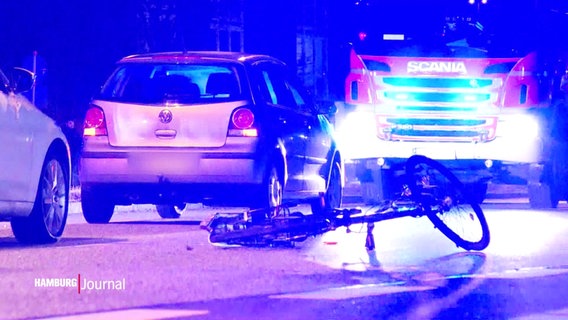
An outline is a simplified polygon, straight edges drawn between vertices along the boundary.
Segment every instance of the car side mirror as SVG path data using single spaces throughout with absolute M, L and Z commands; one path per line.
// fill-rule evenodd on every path
M 23 68 L 16 67 L 7 72 L 7 76 L 9 80 L 9 86 L 11 91 L 15 93 L 21 93 L 30 90 L 33 86 L 35 81 L 35 77 L 34 73 L 28 70 Z
M 335 115 L 337 112 L 337 108 L 335 104 L 331 101 L 321 101 L 316 104 L 317 114 L 322 114 L 330 116 Z

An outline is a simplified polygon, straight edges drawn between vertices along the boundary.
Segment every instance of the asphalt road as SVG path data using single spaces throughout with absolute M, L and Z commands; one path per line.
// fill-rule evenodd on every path
M 199 222 L 214 212 L 238 209 L 193 207 L 177 220 L 161 220 L 151 206 L 119 207 L 109 225 L 89 225 L 84 222 L 77 202 L 73 206 L 65 236 L 58 244 L 46 246 L 22 246 L 14 241 L 8 223 L 0 223 L 0 319 L 44 318 L 53 319 L 404 319 L 560 319 L 568 317 L 568 208 L 564 202 L 557 210 L 538 211 L 530 210 L 524 198 L 490 199 L 484 208 L 492 232 L 492 242 L 484 252 L 464 252 L 435 230 L 427 218 L 406 218 L 378 223 L 375 229 L 377 249 L 369 253 L 364 247 L 364 234 L 356 228 L 348 235 L 343 228 L 303 242 L 292 248 L 222 248 L 209 245 L 207 233 L 199 228 Z M 55 286 L 55 278 L 64 286 Z

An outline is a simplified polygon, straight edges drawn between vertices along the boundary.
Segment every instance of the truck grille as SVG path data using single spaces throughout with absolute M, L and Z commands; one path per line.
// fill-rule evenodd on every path
M 391 124 L 398 125 L 408 125 L 413 126 L 417 125 L 422 126 L 463 126 L 467 127 L 474 126 L 479 126 L 487 123 L 487 121 L 483 119 L 434 119 L 412 118 L 387 118 L 387 122 Z
M 398 87 L 406 87 L 429 88 L 468 88 L 472 89 L 479 88 L 485 88 L 491 86 L 493 82 L 491 79 L 475 78 L 429 78 L 399 77 L 384 77 L 382 81 L 386 84 Z
M 397 101 L 414 102 L 424 102 L 429 103 L 433 102 L 446 103 L 462 103 L 485 102 L 491 99 L 491 95 L 487 93 L 469 93 L 439 92 L 385 92 L 384 94 L 386 98 Z
M 469 142 L 473 141 L 484 142 L 494 139 L 494 119 L 486 118 L 470 119 L 448 118 L 433 118 L 411 117 L 406 118 L 398 117 L 387 117 L 385 122 L 380 123 L 378 128 L 379 138 L 387 140 L 438 141 L 456 141 Z
M 411 130 L 397 129 L 393 129 L 391 133 L 394 137 L 429 137 L 468 138 L 480 137 L 480 132 L 467 130 L 463 131 L 458 131 L 436 130 Z
M 447 105 L 441 106 L 436 105 L 432 106 L 427 106 L 405 105 L 396 106 L 397 112 L 442 112 L 440 111 L 447 112 L 454 112 L 458 113 L 465 112 L 473 112 L 477 110 L 477 106 L 474 105 L 466 106 Z

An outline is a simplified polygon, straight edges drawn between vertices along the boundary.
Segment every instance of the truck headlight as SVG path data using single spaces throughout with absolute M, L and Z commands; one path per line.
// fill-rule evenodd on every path
M 353 149 L 355 150 L 368 148 L 369 143 L 377 138 L 377 127 L 374 114 L 370 112 L 360 112 L 354 111 L 345 115 L 341 122 L 336 125 L 336 137 L 339 144 L 346 149 Z
M 537 139 L 540 135 L 540 126 L 538 118 L 534 116 L 530 115 L 513 115 L 503 120 L 498 123 L 497 132 L 498 136 L 499 136 L 511 139 Z
M 351 112 L 345 116 L 345 118 L 337 129 L 338 132 L 345 136 L 356 137 L 372 137 L 376 136 L 376 128 L 375 115 L 371 113 L 367 112 Z

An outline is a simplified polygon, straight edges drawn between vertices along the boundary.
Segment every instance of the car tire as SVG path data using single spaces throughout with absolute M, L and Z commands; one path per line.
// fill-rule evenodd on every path
M 332 209 L 340 208 L 342 204 L 343 192 L 341 169 L 339 163 L 334 163 L 331 170 L 329 180 L 327 183 L 326 191 L 324 195 L 323 200 L 319 198 L 312 201 L 311 205 L 311 209 L 313 214 L 322 214 L 331 213 Z
M 181 205 L 183 206 L 171 205 L 157 205 L 155 206 L 157 211 L 161 218 L 168 219 L 175 219 L 180 218 L 182 212 L 185 210 L 186 204 Z
M 283 201 L 283 193 L 284 185 L 278 170 L 275 165 L 270 165 L 267 170 L 258 194 L 254 195 L 251 203 L 251 208 L 255 209 L 268 208 L 273 208 L 282 205 Z
M 103 192 L 97 188 L 91 187 L 86 187 L 81 189 L 81 203 L 83 215 L 86 221 L 91 224 L 105 224 L 109 222 L 114 212 L 115 205 L 108 197 L 107 193 Z
M 31 244 L 44 243 L 52 243 L 57 241 L 62 236 L 66 223 L 69 207 L 69 184 L 70 174 L 62 159 L 53 153 L 49 153 L 44 162 L 42 169 L 35 200 L 31 214 L 27 217 L 12 218 L 11 223 L 12 230 L 18 242 Z

